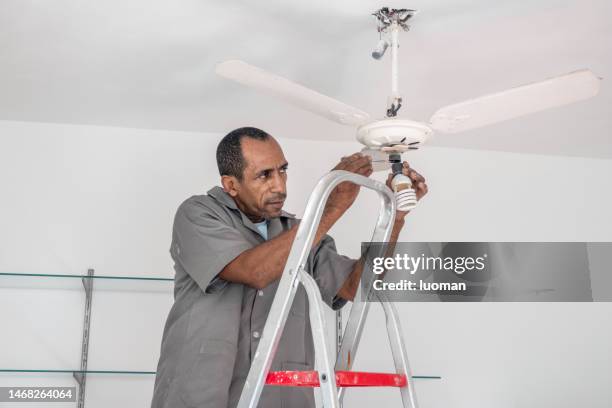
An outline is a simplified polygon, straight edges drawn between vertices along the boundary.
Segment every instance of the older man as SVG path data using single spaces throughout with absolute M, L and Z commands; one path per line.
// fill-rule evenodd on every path
M 152 404 L 152 408 L 173 408 L 190 407 L 215 408 L 236 407 L 264 326 L 299 223 L 293 215 L 282 210 L 287 194 L 286 185 L 288 163 L 278 142 L 268 134 L 256 128 L 240 128 L 226 135 L 218 145 L 216 157 L 223 187 L 214 187 L 204 195 L 193 196 L 181 204 L 176 214 L 170 251 L 175 264 L 175 302 L 169 314 L 164 330 Z M 338 254 L 333 239 L 326 233 L 352 204 L 358 195 L 359 187 L 346 181 L 335 188 L 330 196 L 320 223 L 306 267 L 318 283 L 323 300 L 335 311 L 354 298 L 362 271 L 362 263 Z M 271 370 L 313 370 L 314 359 L 306 293 L 302 287 L 297 293 L 272 365 Z M 312 389 L 302 388 L 264 387 L 259 407 L 315 407 Z M 368 176 L 372 173 L 371 158 L 357 153 L 342 159 L 336 168 Z M 404 162 L 404 173 L 414 181 L 418 199 L 428 192 L 425 180 Z M 397 212 L 391 240 L 396 241 L 403 224 L 405 213 Z

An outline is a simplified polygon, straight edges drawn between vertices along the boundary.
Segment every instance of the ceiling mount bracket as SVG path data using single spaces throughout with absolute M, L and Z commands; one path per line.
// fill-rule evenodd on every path
M 384 7 L 371 14 L 377 18 L 379 24 L 378 27 L 378 31 L 381 32 L 386 31 L 389 26 L 393 23 L 397 23 L 400 27 L 406 31 L 410 30 L 409 29 L 408 20 L 416 14 L 417 10 L 407 9 L 389 9 L 388 7 Z

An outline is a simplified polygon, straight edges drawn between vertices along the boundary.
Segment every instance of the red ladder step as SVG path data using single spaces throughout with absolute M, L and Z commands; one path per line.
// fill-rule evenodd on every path
M 378 373 L 368 372 L 346 371 L 336 371 L 335 375 L 336 379 L 336 383 L 338 387 L 403 387 L 407 385 L 407 379 L 405 375 L 401 374 Z M 319 387 L 320 383 L 317 371 L 272 371 L 268 373 L 266 380 L 266 385 L 281 386 L 304 387 Z

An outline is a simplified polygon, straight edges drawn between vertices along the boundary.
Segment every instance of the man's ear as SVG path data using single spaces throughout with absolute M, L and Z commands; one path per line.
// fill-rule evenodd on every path
M 235 176 L 234 176 L 225 175 L 221 176 L 221 183 L 224 190 L 227 193 L 232 197 L 236 197 L 240 188 L 240 183 Z

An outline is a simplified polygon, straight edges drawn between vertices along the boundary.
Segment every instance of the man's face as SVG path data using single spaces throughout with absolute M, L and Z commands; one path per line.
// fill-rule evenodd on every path
M 271 137 L 263 141 L 246 137 L 241 139 L 241 147 L 246 166 L 243 172 L 242 180 L 236 180 L 236 189 L 230 193 L 237 203 L 238 207 L 253 221 L 259 221 L 280 216 L 286 196 L 287 167 L 288 165 L 281 148 L 277 141 Z

